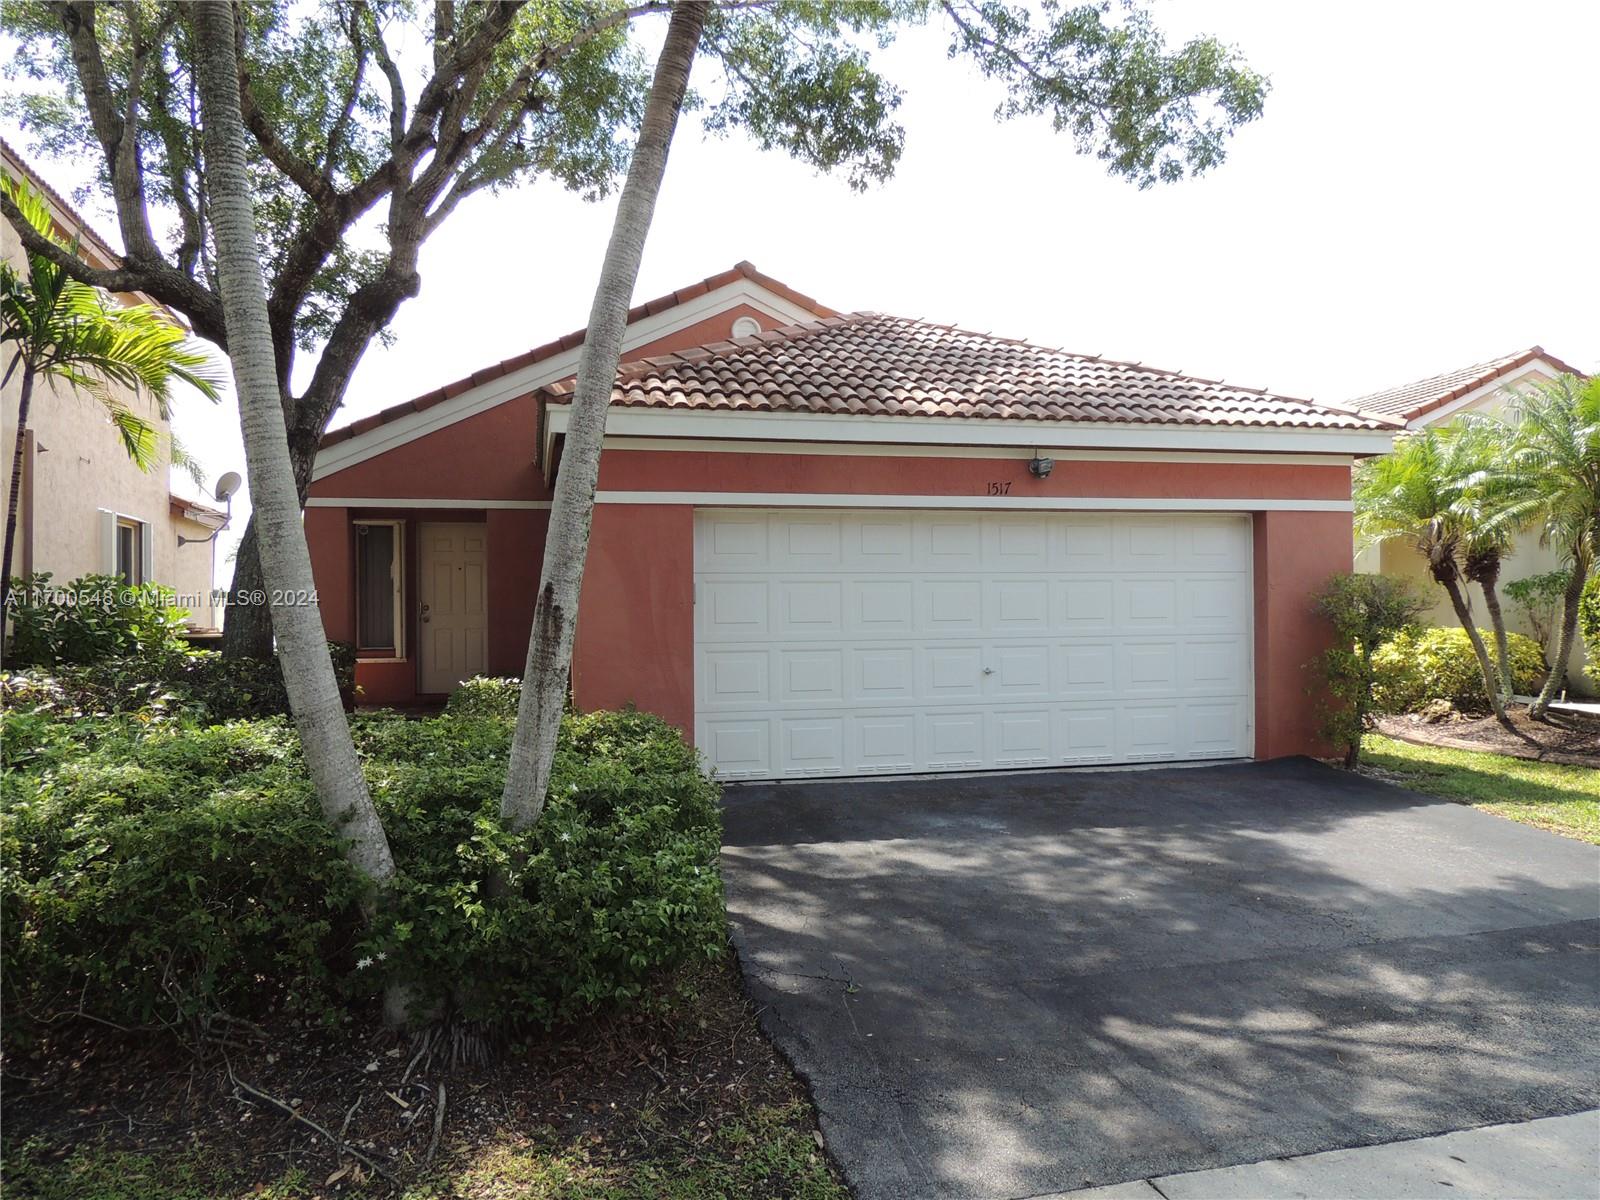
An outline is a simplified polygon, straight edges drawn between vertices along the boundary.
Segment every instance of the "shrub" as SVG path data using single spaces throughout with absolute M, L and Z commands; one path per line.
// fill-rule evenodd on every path
M 1534 637 L 1548 656 L 1553 650 L 1554 632 L 1558 624 L 1565 591 L 1569 578 L 1568 571 L 1559 569 L 1512 581 L 1505 585 L 1505 593 L 1523 614 L 1534 631 Z
M 476 676 L 463 682 L 449 697 L 446 703 L 446 711 L 452 715 L 461 717 L 502 718 L 515 719 L 523 685 L 519 679 Z
M 186 611 L 172 607 L 173 590 L 153 584 L 131 586 L 117 576 L 88 575 L 63 585 L 52 584 L 50 573 L 40 573 L 14 580 L 8 603 L 14 627 L 6 648 L 8 665 L 97 664 L 114 657 L 131 656 L 152 660 L 181 653 L 186 645 L 183 639 Z
M 20 742 L 19 767 L 0 780 L 4 1000 L 15 1029 L 78 1009 L 127 1024 L 174 1022 L 216 1009 L 251 1018 L 279 1006 L 324 1019 L 377 995 L 392 977 L 472 1020 L 549 1023 L 646 997 L 655 976 L 690 959 L 719 953 L 724 944 L 716 790 L 676 731 L 644 713 L 602 713 L 565 719 L 547 810 L 531 834 L 513 838 L 496 819 L 511 731 L 510 722 L 446 716 L 414 722 L 391 714 L 358 717 L 353 731 L 402 872 L 376 924 L 363 930 L 354 908 L 360 885 L 317 808 L 290 725 L 279 718 L 198 728 L 182 720 L 150 723 L 127 717 L 77 722 L 95 731 L 86 737 L 43 704 L 34 707 L 35 726 Z M 489 884 L 501 874 L 508 894 L 491 898 Z
M 1354 767 L 1359 758 L 1362 735 L 1368 725 L 1373 693 L 1373 657 L 1381 642 L 1413 622 L 1427 606 L 1427 600 L 1418 594 L 1408 581 L 1384 575 L 1341 573 L 1330 577 L 1315 601 L 1316 611 L 1334 626 L 1334 644 L 1317 660 L 1331 703 L 1325 702 L 1320 707 L 1323 734 L 1342 753 L 1346 768 Z
M 1444 699 L 1463 712 L 1488 712 L 1490 707 L 1477 657 L 1465 630 L 1457 627 L 1404 631 L 1382 645 L 1374 656 L 1374 711 L 1388 713 L 1410 712 L 1433 700 Z M 1547 670 L 1541 648 L 1531 639 L 1511 632 L 1508 636 L 1513 683 L 1520 694 L 1536 693 Z M 1493 635 L 1488 631 L 1479 631 L 1487 644 L 1493 646 Z

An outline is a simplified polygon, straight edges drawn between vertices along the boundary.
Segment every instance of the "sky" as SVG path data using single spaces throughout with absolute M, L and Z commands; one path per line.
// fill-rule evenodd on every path
M 1227 162 L 1204 177 L 1140 192 L 1082 156 L 1042 118 L 995 123 L 999 92 L 947 54 L 941 27 L 906 35 L 878 61 L 904 91 L 905 152 L 894 180 L 865 194 L 737 139 L 710 139 L 686 120 L 674 148 L 634 298 L 643 301 L 745 260 L 837 310 L 880 310 L 1335 402 L 1537 344 L 1584 370 L 1600 369 L 1600 94 L 1593 88 L 1600 5 L 1581 0 L 1524 0 L 1516 5 L 1412 0 L 1323 4 L 1238 0 L 1164 0 L 1153 9 L 1173 38 L 1208 32 L 1236 45 L 1273 83 L 1263 116 L 1232 139 Z M 583 325 L 613 216 L 613 201 L 592 204 L 543 185 L 467 201 L 423 250 L 422 291 L 393 322 L 394 345 L 369 349 L 335 425 L 399 402 Z M 178 432 L 215 475 L 244 468 L 235 408 L 191 399 L 178 404 Z M 40 170 L 64 192 L 80 182 L 71 165 L 39 161 Z M 108 210 L 88 204 L 88 216 L 112 233 Z

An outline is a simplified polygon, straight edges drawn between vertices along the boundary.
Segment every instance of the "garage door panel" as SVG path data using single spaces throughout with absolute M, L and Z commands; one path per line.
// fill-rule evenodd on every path
M 879 704 L 884 703 L 899 705 L 916 699 L 917 649 L 911 645 L 853 647 L 848 651 L 850 688 L 848 699 L 855 703 Z
M 915 569 L 927 572 L 979 572 L 982 567 L 982 517 L 960 514 L 919 514 L 915 520 Z
M 939 579 L 919 581 L 917 592 L 919 614 L 918 631 L 932 637 L 973 634 L 983 630 L 983 583 L 977 578 L 962 579 Z
M 1081 764 L 1114 762 L 1117 754 L 1115 713 L 1109 707 L 1101 705 L 1077 705 L 1058 708 L 1053 715 L 1054 747 L 1057 760 L 1064 764 Z
M 904 577 L 876 579 L 846 579 L 844 591 L 844 624 L 847 635 L 866 637 L 913 633 L 916 627 L 916 590 L 913 578 Z
M 984 712 L 977 710 L 933 710 L 921 715 L 920 726 L 923 738 L 921 759 L 928 770 L 980 770 L 985 764 Z
M 1051 765 L 1054 761 L 1052 746 L 1052 717 L 1049 708 L 1018 710 L 1003 709 L 991 713 L 989 723 L 991 733 L 990 760 L 996 768 L 1019 768 Z
M 1115 588 L 1115 633 L 1146 633 L 1156 631 L 1177 631 L 1179 624 L 1178 581 L 1170 578 L 1146 578 L 1130 577 L 1117 581 Z
M 695 544 L 697 742 L 723 777 L 743 779 L 1006 768 L 1232 757 L 1251 753 L 1252 659 L 1249 519 L 1225 515 L 1139 513 L 777 512 L 699 513 Z
M 700 702 L 703 709 L 735 708 L 749 711 L 752 706 L 763 707 L 772 704 L 775 698 L 771 689 L 770 654 L 766 649 L 726 649 L 706 652 L 701 659 L 702 670 L 698 674 Z
M 913 569 L 913 522 L 910 514 L 886 513 L 846 515 L 842 529 L 844 565 L 852 570 L 879 571 L 907 571 Z
M 711 578 L 701 583 L 697 589 L 697 627 L 702 643 L 710 645 L 730 641 L 762 640 L 770 636 L 772 627 L 769 598 L 769 583 L 765 580 Z
M 769 522 L 770 567 L 780 571 L 819 571 L 836 570 L 843 566 L 843 535 L 841 514 L 807 513 L 790 516 L 782 522 Z

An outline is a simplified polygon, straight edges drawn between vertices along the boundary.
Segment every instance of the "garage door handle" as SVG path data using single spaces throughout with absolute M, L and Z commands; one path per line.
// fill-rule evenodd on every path
M 994 669 L 991 667 L 984 667 L 982 672 L 985 676 L 994 674 Z

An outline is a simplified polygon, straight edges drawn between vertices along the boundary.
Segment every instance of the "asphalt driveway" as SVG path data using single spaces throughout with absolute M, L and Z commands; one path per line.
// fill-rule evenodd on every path
M 726 797 L 724 867 L 736 945 L 768 1031 L 812 1086 L 827 1143 L 861 1198 L 1020 1197 L 1596 1108 L 1600 1092 L 1600 849 L 1300 760 L 1220 768 L 732 787 Z

